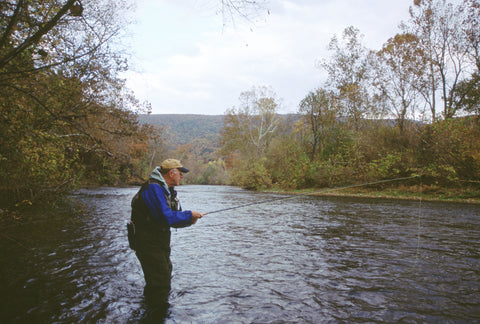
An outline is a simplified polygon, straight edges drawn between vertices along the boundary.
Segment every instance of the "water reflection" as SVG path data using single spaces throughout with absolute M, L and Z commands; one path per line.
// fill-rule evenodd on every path
M 298 198 L 207 215 L 193 227 L 172 232 L 172 252 L 173 274 L 168 323 L 189 322 L 207 323 L 216 322 L 301 322 L 306 323 L 329 322 L 474 322 L 480 320 L 480 280 L 479 206 L 475 205 L 341 198 L 298 197 Z M 129 217 L 129 201 L 138 188 L 103 188 L 78 192 L 74 197 L 88 206 L 88 210 L 78 215 L 61 215 L 1 231 L 12 239 L 2 238 L 2 257 L 1 313 L 4 322 L 139 322 L 146 312 L 143 296 L 143 278 L 139 262 L 128 248 L 124 224 Z M 203 186 L 183 186 L 178 189 L 183 208 L 210 211 L 278 197 L 274 194 L 254 193 L 231 187 Z

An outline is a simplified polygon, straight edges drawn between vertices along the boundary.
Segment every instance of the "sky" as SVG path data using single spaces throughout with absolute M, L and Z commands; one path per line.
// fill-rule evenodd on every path
M 367 48 L 377 50 L 390 38 L 400 31 L 399 24 L 408 19 L 412 0 L 268 0 L 265 9 L 258 11 L 248 20 L 221 14 L 219 7 L 221 0 L 138 0 L 134 14 L 136 22 L 131 28 L 131 34 L 128 46 L 131 53 L 130 69 L 125 75 L 128 86 L 139 100 L 151 103 L 152 114 L 188 114 L 223 115 L 228 109 L 239 106 L 240 93 L 262 86 L 269 87 L 276 95 L 279 104 L 278 113 L 294 113 L 298 111 L 299 102 L 311 91 L 324 85 L 327 74 L 317 65 L 320 60 L 329 58 L 328 44 L 335 35 L 339 37 L 347 26 L 354 26 L 364 35 L 363 43 Z

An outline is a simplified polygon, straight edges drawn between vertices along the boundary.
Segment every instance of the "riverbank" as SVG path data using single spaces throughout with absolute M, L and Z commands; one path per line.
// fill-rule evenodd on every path
M 434 201 L 479 204 L 480 204 L 480 188 L 456 188 L 454 189 L 428 185 L 414 185 L 412 186 L 403 186 L 387 188 L 354 187 L 338 188 L 313 188 L 297 190 L 285 190 L 277 188 L 273 189 L 265 190 L 265 192 L 270 192 L 286 194 L 299 195 L 326 196 L 361 197 L 366 198 L 391 199 L 411 200 Z

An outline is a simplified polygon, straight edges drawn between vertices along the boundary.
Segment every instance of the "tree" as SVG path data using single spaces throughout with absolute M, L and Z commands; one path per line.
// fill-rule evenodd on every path
M 0 129 L 0 190 L 2 194 L 2 204 L 25 199 L 33 201 L 49 195 L 55 197 L 60 190 L 65 190 L 87 179 L 99 183 L 110 183 L 130 177 L 141 169 L 146 150 L 142 143 L 152 134 L 150 130 L 138 124 L 134 110 L 144 108 L 125 88 L 123 80 L 119 79 L 118 73 L 126 68 L 125 61 L 110 44 L 118 36 L 124 24 L 122 10 L 128 9 L 124 1 L 117 2 L 113 5 L 106 1 L 34 1 L 1 1 L 0 40 L 0 106 L 1 110 Z
M 325 61 L 321 62 L 321 66 L 327 71 L 328 75 L 327 83 L 332 87 L 336 94 L 345 116 L 351 120 L 355 129 L 359 129 L 361 120 L 369 113 L 370 106 L 369 105 L 368 82 L 369 78 L 368 57 L 368 50 L 362 45 L 361 40 L 362 36 L 357 28 L 350 26 L 344 30 L 341 41 L 336 36 L 332 38 L 328 48 L 333 52 L 333 57 L 329 62 Z
M 233 107 L 225 112 L 224 125 L 220 131 L 221 152 L 226 156 L 226 166 L 231 170 L 233 183 L 249 189 L 256 189 L 269 187 L 271 184 L 271 177 L 265 166 L 266 160 L 265 156 L 274 137 L 281 120 L 277 113 L 278 104 L 279 100 L 276 98 L 276 94 L 269 88 L 265 87 L 253 87 L 251 90 L 240 93 L 240 106 L 237 108 Z
M 480 116 L 480 75 L 477 73 L 475 73 L 470 80 L 466 80 L 459 82 L 455 92 L 453 95 L 458 107 L 467 112 Z
M 254 0 L 256 1 L 248 0 L 220 0 L 219 3 L 220 8 L 219 9 L 220 12 L 224 21 L 225 26 L 229 20 L 234 23 L 237 16 L 252 23 L 256 18 L 260 17 L 261 12 L 265 11 L 266 9 L 267 0 Z M 267 11 L 268 15 L 269 13 L 268 9 Z
M 381 50 L 374 57 L 375 61 L 371 64 L 375 66 L 375 77 L 373 83 L 379 92 L 379 96 L 386 98 L 388 107 L 390 111 L 396 119 L 401 132 L 404 132 L 405 123 L 407 116 L 415 119 L 415 110 L 417 106 L 417 99 L 419 92 L 425 87 L 424 72 L 428 67 L 417 37 L 411 34 L 399 34 L 388 40 Z
M 37 47 L 42 41 L 48 33 L 64 19 L 68 16 L 68 12 L 74 5 L 77 0 L 69 0 L 62 4 L 55 1 L 46 1 L 36 7 L 31 8 L 29 2 L 24 0 L 19 0 L 18 2 L 10 1 L 4 1 L 0 4 L 1 14 L 0 12 L 2 33 L 0 40 L 0 49 L 2 53 L 0 56 L 0 69 L 4 68 L 8 65 L 12 66 L 16 58 L 20 57 L 24 53 Z M 48 53 L 39 51 L 41 57 Z M 26 57 L 35 61 L 35 59 L 27 55 Z M 28 68 L 33 68 L 29 63 Z
M 465 11 L 462 5 L 455 6 L 443 0 L 417 0 L 410 10 L 411 20 L 409 25 L 402 26 L 408 32 L 416 35 L 420 41 L 420 45 L 430 65 L 428 70 L 430 82 L 428 87 L 421 92 L 431 107 L 432 120 L 436 120 L 436 102 L 437 98 L 436 91 L 440 88 L 443 105 L 443 117 L 447 119 L 455 116 L 460 107 L 455 100 L 458 86 L 463 81 L 469 79 L 473 73 L 471 55 L 469 55 L 469 39 L 473 35 L 468 26 L 474 26 L 474 23 L 469 24 L 464 20 L 475 19 L 471 16 L 465 15 Z M 466 1 L 472 5 L 477 1 Z
M 237 108 L 233 107 L 226 112 L 224 119 L 224 125 L 221 130 L 221 145 L 224 152 L 238 150 L 245 155 L 263 156 L 267 149 L 272 139 L 279 124 L 280 119 L 277 113 L 279 102 L 274 92 L 269 87 L 253 87 L 251 90 L 240 93 L 240 106 Z
M 477 73 L 477 75 L 480 70 L 480 22 L 478 18 L 480 15 L 480 0 L 464 0 L 462 8 L 464 8 L 464 12 L 462 25 L 465 32 L 467 43 L 467 52 L 470 59 L 475 64 Z
M 309 92 L 305 98 L 300 103 L 299 108 L 299 112 L 302 116 L 302 121 L 306 126 L 309 131 L 310 145 L 311 149 L 310 158 L 312 161 L 316 159 L 317 154 L 322 152 L 326 145 L 329 139 L 331 130 L 337 119 L 337 112 L 334 103 L 333 94 L 328 92 L 324 89 L 317 89 L 317 90 Z
M 467 54 L 474 67 L 474 71 L 470 79 L 466 79 L 459 82 L 458 86 L 452 94 L 453 100 L 464 111 L 480 116 L 480 23 L 478 18 L 480 15 L 480 1 L 476 0 L 464 0 L 464 13 L 462 25 L 465 32 L 467 47 Z

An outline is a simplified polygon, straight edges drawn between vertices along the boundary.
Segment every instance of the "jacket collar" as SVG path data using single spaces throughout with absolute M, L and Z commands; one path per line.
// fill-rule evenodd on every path
M 169 197 L 171 194 L 170 190 L 168 187 L 165 180 L 160 172 L 160 167 L 156 167 L 152 172 L 149 177 L 149 179 L 153 180 L 159 183 L 165 190 L 164 190 L 167 194 Z

